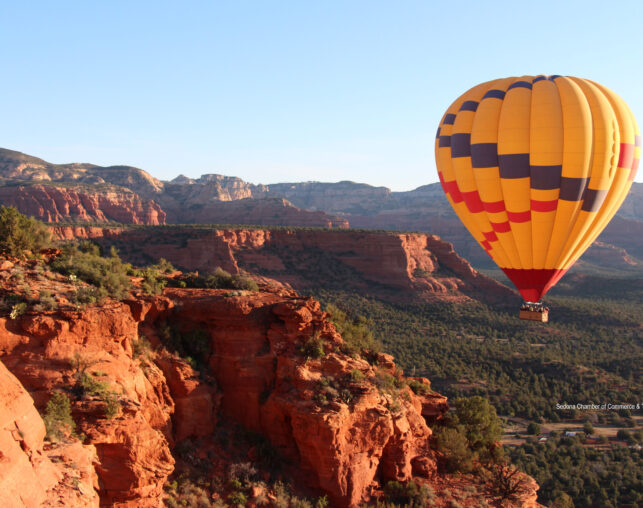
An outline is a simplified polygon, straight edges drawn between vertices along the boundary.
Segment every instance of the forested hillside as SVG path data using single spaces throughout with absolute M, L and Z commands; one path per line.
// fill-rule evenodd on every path
M 604 439 L 600 448 L 583 446 L 580 437 L 558 443 L 556 435 L 552 435 L 548 444 L 527 442 L 517 447 L 509 447 L 509 453 L 515 463 L 537 479 L 541 487 L 539 499 L 544 504 L 563 499 L 562 493 L 569 492 L 576 507 L 604 507 L 639 506 L 641 487 L 641 411 L 594 411 L 557 409 L 556 404 L 635 404 L 643 401 L 642 365 L 643 353 L 642 329 L 643 303 L 643 285 L 640 279 L 614 279 L 580 276 L 570 278 L 546 300 L 551 309 L 549 325 L 517 320 L 517 309 L 480 303 L 460 304 L 443 303 L 398 305 L 346 292 L 321 289 L 313 293 L 324 303 L 336 305 L 355 319 L 359 318 L 374 330 L 383 350 L 392 354 L 408 374 L 428 376 L 436 390 L 452 397 L 478 394 L 488 398 L 502 416 L 519 420 L 575 427 L 583 425 L 583 421 L 593 421 L 598 428 L 622 429 L 616 438 Z

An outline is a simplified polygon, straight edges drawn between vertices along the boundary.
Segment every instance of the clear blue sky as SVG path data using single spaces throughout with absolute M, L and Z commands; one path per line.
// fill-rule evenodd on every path
M 194 177 L 206 172 L 234 175 L 253 182 L 354 180 L 404 191 L 437 180 L 433 155 L 433 139 L 440 116 L 453 99 L 476 83 L 500 77 L 527 74 L 564 74 L 596 79 L 621 95 L 643 123 L 643 1 L 574 1 L 504 2 L 478 1 L 251 1 L 165 2 L 163 1 L 0 2 L 0 54 L 3 73 L 0 79 L 0 146 L 25 152 L 58 163 L 76 161 L 139 166 L 160 179 L 170 179 L 181 173 Z

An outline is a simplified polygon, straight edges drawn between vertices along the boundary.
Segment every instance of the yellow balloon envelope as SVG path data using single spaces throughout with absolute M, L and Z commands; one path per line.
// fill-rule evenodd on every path
M 438 129 L 435 146 L 436 160 L 440 181 L 450 203 L 461 220 L 473 236 L 517 287 L 527 302 L 538 302 L 595 240 L 623 202 L 632 184 L 640 160 L 641 138 L 634 116 L 621 98 L 606 87 L 589 80 L 574 77 L 541 75 L 504 78 L 480 84 L 460 96 L 445 113 Z

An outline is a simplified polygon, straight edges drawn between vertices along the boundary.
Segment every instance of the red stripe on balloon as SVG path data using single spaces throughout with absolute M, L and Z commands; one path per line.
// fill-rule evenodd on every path
M 513 212 L 507 211 L 507 216 L 508 214 L 509 221 L 513 222 L 520 223 L 528 222 L 531 218 L 531 210 L 528 210 L 524 212 Z
M 486 240 L 485 240 L 481 242 L 481 244 L 484 248 L 485 250 L 490 251 L 492 248 L 490 243 Z
M 483 232 L 483 234 L 486 240 L 490 242 L 498 241 L 498 238 L 495 232 L 493 231 L 489 231 L 491 232 Z
M 491 222 L 491 225 L 494 231 L 498 233 L 503 233 L 511 231 L 511 227 L 509 222 L 507 220 L 506 222 L 498 223 Z
M 463 197 L 458 187 L 457 181 L 453 181 L 445 182 L 446 191 L 450 194 L 454 202 L 455 203 L 459 203 L 463 201 Z
M 531 210 L 541 212 L 548 212 L 555 211 L 557 208 L 558 200 L 543 201 L 531 199 Z
M 620 146 L 619 158 L 617 167 L 631 169 L 634 157 L 635 145 L 630 143 L 621 143 Z
M 504 211 L 505 211 L 505 206 L 504 201 L 498 201 L 494 202 L 485 202 L 483 203 L 485 210 L 489 213 L 498 213 Z
M 468 210 L 472 213 L 478 213 L 484 211 L 484 207 L 477 190 L 469 192 L 463 192 L 462 196 L 467 206 Z

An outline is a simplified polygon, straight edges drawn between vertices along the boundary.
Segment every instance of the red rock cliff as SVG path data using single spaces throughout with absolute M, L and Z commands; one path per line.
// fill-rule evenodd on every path
M 54 233 L 55 238 L 68 239 L 75 237 L 93 238 L 106 244 L 116 244 L 123 256 L 134 262 L 164 257 L 181 268 L 206 272 L 218 266 L 235 274 L 242 270 L 272 278 L 298 289 L 321 286 L 331 283 L 338 285 L 350 283 L 355 290 L 399 300 L 409 299 L 456 298 L 465 295 L 492 300 L 515 299 L 517 294 L 505 286 L 479 273 L 465 260 L 456 254 L 451 245 L 434 235 L 411 233 L 269 229 L 205 229 L 173 227 L 160 232 L 153 230 L 140 230 L 56 227 Z
M 72 442 L 80 459 L 70 460 L 68 466 L 83 482 L 86 498 L 95 503 L 92 475 L 97 475 L 96 487 L 102 506 L 157 507 L 163 495 L 163 486 L 174 469 L 173 446 L 180 439 L 212 435 L 220 415 L 264 435 L 295 465 L 293 473 L 302 484 L 326 493 L 338 507 L 358 506 L 389 480 L 405 481 L 414 478 L 440 489 L 453 488 L 453 479 L 437 474 L 437 456 L 430 446 L 431 430 L 427 424 L 448 409 L 446 398 L 434 393 L 418 397 L 403 383 L 394 389 L 381 385 L 376 379 L 400 376 L 391 357 L 380 353 L 374 364 L 341 353 L 342 339 L 316 300 L 301 298 L 294 291 L 278 289 L 230 294 L 228 290 L 166 289 L 163 296 L 134 298 L 77 311 L 61 303 L 60 310 L 36 313 L 30 308 L 19 318 L 0 317 L 0 359 L 30 394 L 0 365 L 0 404 L 4 404 L 0 432 L 0 450 L 10 461 L 0 460 L 0 472 L 5 466 L 6 490 L 10 493 L 18 476 L 32 479 L 34 499 L 63 499 L 62 505 L 76 506 L 62 488 L 59 475 L 41 455 L 44 429 L 33 404 L 42 411 L 54 390 L 68 394 L 72 400 L 74 421 L 85 436 L 84 445 Z M 186 362 L 164 349 L 160 323 L 166 322 L 185 330 L 202 330 L 208 343 L 207 370 L 199 375 Z M 106 401 L 95 394 L 74 395 L 74 388 L 81 358 L 89 375 L 105 384 L 118 400 L 119 409 L 114 417 L 105 416 Z M 312 336 L 322 342 L 324 354 L 311 359 L 301 352 Z M 56 284 L 56 294 L 62 296 L 75 289 L 61 276 L 47 284 Z M 144 334 L 159 349 L 142 353 L 137 345 Z M 36 279 L 36 271 L 23 266 L 28 280 Z M 529 495 L 535 501 L 535 485 Z
M 220 412 L 251 429 L 264 434 L 290 459 L 297 463 L 306 476 L 307 484 L 327 492 L 339 506 L 358 505 L 384 479 L 410 480 L 412 475 L 428 477 L 435 471 L 435 460 L 427 441 L 431 432 L 422 416 L 422 401 L 407 388 L 401 404 L 396 406 L 390 395 L 379 391 L 372 383 L 377 370 L 362 359 L 353 359 L 339 352 L 342 340 L 321 310 L 318 302 L 282 293 L 269 293 L 258 296 L 227 297 L 216 295 L 211 291 L 168 290 L 165 296 L 182 303 L 179 312 L 181 323 L 206 328 L 211 338 L 210 368 L 223 394 Z M 314 333 L 324 341 L 327 353 L 323 359 L 307 360 L 298 350 Z M 322 378 L 344 386 L 344 398 L 331 397 L 321 403 L 314 398 L 320 391 Z M 351 382 L 351 373 L 356 370 L 363 373 L 365 382 Z M 432 401 L 437 411 L 446 409 L 445 399 L 440 397 Z
M 91 445 L 84 447 L 77 443 L 46 448 L 43 441 L 45 434 L 45 427 L 31 397 L 15 376 L 0 361 L 0 503 L 5 507 L 23 506 L 32 507 L 41 506 L 98 507 L 99 498 L 95 491 L 96 475 L 94 470 L 95 450 Z
M 153 201 L 143 199 L 136 194 L 125 189 L 118 191 L 101 191 L 89 188 L 85 190 L 81 187 L 64 187 L 40 185 L 0 187 L 0 204 L 7 206 L 15 206 L 20 212 L 37 218 L 46 222 L 115 222 L 127 224 L 139 224 L 154 225 L 165 224 L 165 212 Z

